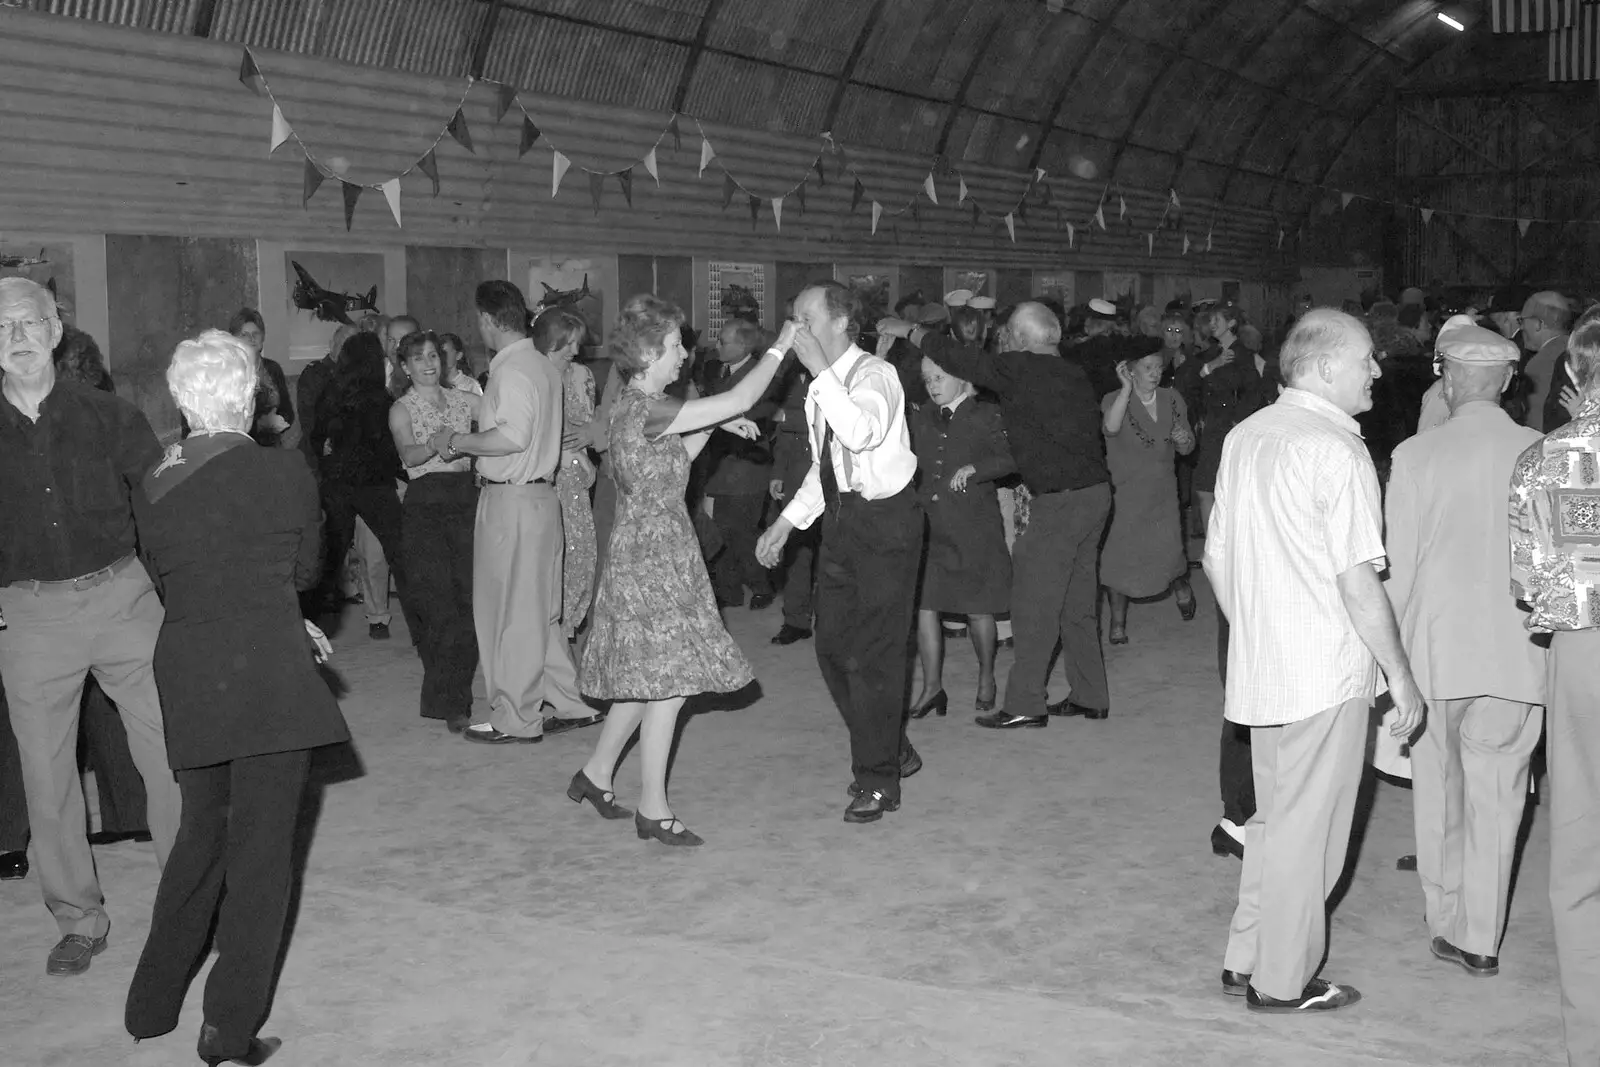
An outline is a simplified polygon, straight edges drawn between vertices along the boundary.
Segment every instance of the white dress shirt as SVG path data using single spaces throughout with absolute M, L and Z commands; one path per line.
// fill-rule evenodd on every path
M 1375 697 L 1380 679 L 1377 663 L 1355 629 L 1338 591 L 1337 576 L 1363 563 L 1381 571 L 1385 563 L 1380 498 L 1374 466 L 1355 420 L 1329 402 L 1301 389 L 1287 388 L 1276 402 L 1245 419 L 1225 439 L 1205 551 L 1204 568 L 1231 626 L 1224 717 L 1251 727 L 1297 722 L 1353 699 Z
M 889 363 L 853 345 L 817 377 L 808 390 L 805 408 L 813 460 L 803 482 L 781 514 L 796 529 L 806 529 L 822 514 L 825 504 L 818 461 L 827 428 L 831 426 L 834 440 L 830 457 L 840 493 L 855 492 L 867 500 L 887 499 L 899 493 L 912 481 L 918 462 L 911 448 L 905 412 L 904 394 L 896 371 Z

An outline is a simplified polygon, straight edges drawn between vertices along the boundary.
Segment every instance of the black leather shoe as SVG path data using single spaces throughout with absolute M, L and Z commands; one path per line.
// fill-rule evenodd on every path
M 1498 957 L 1468 953 L 1455 946 L 1443 937 L 1433 937 L 1430 948 L 1434 956 L 1442 960 L 1458 964 L 1470 974 L 1476 977 L 1492 977 L 1498 974 Z
M 879 791 L 874 790 L 858 794 L 848 806 L 843 817 L 847 823 L 866 823 L 880 820 L 884 813 L 899 810 L 900 800 L 889 798 Z
M 1260 993 L 1251 986 L 1246 993 L 1247 1008 L 1252 1011 L 1267 1013 L 1299 1013 L 1334 1010 L 1355 1004 L 1361 1000 L 1361 994 L 1354 987 L 1337 985 L 1316 977 L 1309 982 L 1300 997 L 1288 1000 L 1279 1000 Z
M 97 938 L 74 934 L 65 935 L 52 949 L 47 960 L 47 974 L 55 976 L 65 976 L 81 974 L 89 969 L 94 956 L 104 951 L 108 941 L 108 933 Z
M 520 737 L 504 733 L 486 724 L 475 724 L 464 729 L 461 734 L 462 739 L 474 743 L 490 745 L 535 744 L 542 742 L 543 734 L 527 737 Z
M 212 1067 L 225 1063 L 231 1063 L 255 1067 L 266 1062 L 282 1045 L 281 1038 L 251 1038 L 245 1051 L 237 1055 L 230 1055 L 215 1050 L 220 1035 L 218 1030 L 213 1024 L 203 1024 L 197 1050 L 200 1059 Z
M 605 717 L 605 713 L 596 713 L 591 715 L 574 718 L 564 718 L 553 716 L 546 716 L 543 721 L 543 735 L 550 736 L 597 724 L 603 721 Z
M 26 877 L 30 869 L 26 851 L 7 851 L 0 854 L 0 880 L 19 880 Z
M 641 840 L 653 839 L 670 846 L 696 847 L 704 844 L 703 839 L 689 830 L 685 824 L 675 818 L 670 818 L 663 820 L 652 820 L 635 813 L 636 835 Z M 673 831 L 674 826 L 682 827 L 681 830 Z
M 776 598 L 775 594 L 771 593 L 758 593 L 753 594 L 749 602 L 749 609 L 752 611 L 760 611 L 769 607 L 775 602 Z
M 1251 974 L 1224 969 L 1221 973 L 1221 984 L 1223 994 L 1231 996 L 1247 996 Z
M 599 789 L 588 777 L 581 768 L 574 776 L 567 790 L 567 795 L 572 801 L 580 803 L 587 799 L 605 819 L 620 819 L 635 814 L 632 810 L 616 803 L 616 794 L 612 791 Z
M 369 625 L 369 638 L 375 640 L 389 640 L 391 636 L 389 624 L 383 623 L 373 623 Z
M 1211 847 L 1215 856 L 1231 856 L 1242 861 L 1244 854 L 1244 846 L 1239 842 L 1219 824 L 1213 828 L 1211 835 Z
M 1417 870 L 1417 858 L 1415 854 L 1407 854 L 1399 857 L 1396 862 L 1396 870 L 1400 871 L 1413 872 Z
M 948 706 L 948 696 L 944 689 L 940 689 L 935 695 L 924 702 L 909 709 L 909 716 L 913 719 L 921 719 L 927 716 L 930 712 L 942 717 L 946 715 Z
M 1102 720 L 1107 718 L 1109 714 L 1109 708 L 1092 708 L 1078 704 L 1068 698 L 1054 704 L 1047 705 L 1047 713 L 1052 716 L 1079 716 L 1093 720 Z
M 919 753 L 908 742 L 906 748 L 901 754 L 900 767 L 900 775 L 902 779 L 911 777 L 920 771 L 924 765 Z
M 772 645 L 789 645 L 812 637 L 814 632 L 810 629 L 799 627 L 785 623 L 771 640 Z
M 976 716 L 974 720 L 979 726 L 992 729 L 1041 728 L 1048 725 L 1048 716 L 1038 716 L 1016 715 L 1000 711 L 991 714 Z
M 470 714 L 450 715 L 446 720 L 446 726 L 448 731 L 453 734 L 462 734 L 471 724 L 471 718 Z

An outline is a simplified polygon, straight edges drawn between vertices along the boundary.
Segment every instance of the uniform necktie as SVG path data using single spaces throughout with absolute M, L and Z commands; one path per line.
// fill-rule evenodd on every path
M 831 425 L 825 424 L 825 432 L 819 457 L 820 467 L 820 478 L 825 504 L 828 510 L 837 512 L 840 498 L 840 493 L 831 450 L 834 435 Z
M 952 408 L 948 407 L 940 407 L 940 418 L 941 422 L 947 425 L 952 421 L 954 412 Z

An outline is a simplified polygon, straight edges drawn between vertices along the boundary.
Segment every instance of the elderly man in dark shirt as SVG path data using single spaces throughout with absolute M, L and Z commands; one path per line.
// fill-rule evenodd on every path
M 884 320 L 878 331 L 909 337 L 940 368 L 993 392 L 999 399 L 1010 443 L 1023 480 L 1033 494 L 1028 525 L 1015 539 L 1011 599 L 1015 657 L 1001 710 L 976 718 L 980 726 L 1001 729 L 1046 726 L 1049 714 L 1106 718 L 1110 702 L 1096 613 L 1098 549 L 1110 511 L 1111 491 L 1102 441 L 1098 400 L 1082 368 L 1058 354 L 1062 328 L 1054 314 L 1039 303 L 1018 304 L 999 339 L 997 355 L 897 320 Z M 1069 698 L 1047 707 L 1046 691 L 1051 661 L 1059 638 L 1071 690 Z
M 0 668 L 18 746 L 32 837 L 33 860 L 45 899 L 63 935 L 48 957 L 47 972 L 60 975 L 82 973 L 106 944 L 110 925 L 86 834 L 85 803 L 75 757 L 81 693 L 91 670 L 122 715 L 132 756 L 146 785 L 149 824 L 159 863 L 164 863 L 176 831 L 181 800 L 168 764 L 152 657 L 165 612 L 147 572 L 137 557 L 131 493 L 162 452 L 146 419 L 133 405 L 117 396 L 56 378 L 51 354 L 63 331 L 50 291 L 24 279 L 0 279 L 0 367 L 5 374 L 0 415 L 0 611 L 8 625 L 0 634 Z

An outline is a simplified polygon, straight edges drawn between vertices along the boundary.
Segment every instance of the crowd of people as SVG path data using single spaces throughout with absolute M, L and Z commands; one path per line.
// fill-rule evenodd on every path
M 278 1047 L 258 1034 L 283 933 L 295 816 L 313 748 L 349 738 L 336 702 L 315 668 L 332 650 L 321 628 L 358 596 L 372 640 L 389 638 L 391 583 L 425 671 L 418 712 L 477 745 L 535 744 L 551 733 L 601 727 L 566 795 L 668 846 L 703 844 L 669 804 L 666 766 L 686 699 L 747 688 L 755 672 L 725 627 L 723 611 L 784 604 L 777 646 L 812 640 L 822 679 L 850 734 L 847 823 L 873 823 L 902 807 L 904 782 L 923 767 L 908 724 L 950 708 L 943 670 L 946 637 L 964 629 L 977 655 L 976 724 L 994 731 L 1045 727 L 1055 715 L 1105 720 L 1112 704 L 1102 644 L 1130 642 L 1129 603 L 1171 596 L 1183 620 L 1196 618 L 1195 569 L 1215 591 L 1224 710 L 1214 851 L 1244 861 L 1220 986 L 1258 1012 L 1318 1012 L 1356 1003 L 1358 991 L 1317 976 L 1326 944 L 1326 897 L 1343 870 L 1374 700 L 1387 691 L 1389 744 L 1409 746 L 1421 886 L 1433 954 L 1477 976 L 1494 976 L 1534 747 L 1548 734 L 1552 885 L 1569 1055 L 1589 1067 L 1600 1057 L 1600 871 L 1595 720 L 1600 524 L 1600 307 L 1577 319 L 1561 293 L 1406 294 L 1341 311 L 1298 302 L 1276 345 L 1231 302 L 1134 308 L 1099 299 L 1071 311 L 1042 298 L 1007 307 L 963 290 L 865 322 L 857 293 L 830 280 L 794 293 L 777 334 L 735 319 L 699 354 L 681 308 L 647 294 L 625 301 L 595 364 L 592 326 L 571 306 L 534 307 L 507 281 L 476 286 L 477 332 L 491 358 L 475 377 L 459 336 L 373 313 L 333 333 L 327 357 L 302 370 L 293 396 L 252 309 L 176 349 L 167 376 L 184 434 L 165 447 L 63 323 L 48 289 L 0 279 L 0 490 L 11 505 L 0 529 L 0 661 L 17 770 L 0 754 L 0 832 L 22 822 L 45 899 L 61 930 L 46 970 L 79 975 L 106 946 L 110 927 L 93 866 L 74 738 L 91 673 L 115 710 L 163 872 L 149 938 L 127 999 L 127 1030 L 140 1039 L 171 1031 L 214 921 L 219 960 L 207 981 L 201 1059 L 261 1063 Z M 638 733 L 638 809 L 619 803 L 616 767 Z M 29 858 L 15 848 L 0 858 L 0 877 L 26 876 Z M 1068 694 L 1047 696 L 1058 651 Z M 996 654 L 1009 644 L 1015 654 L 1002 690 Z

